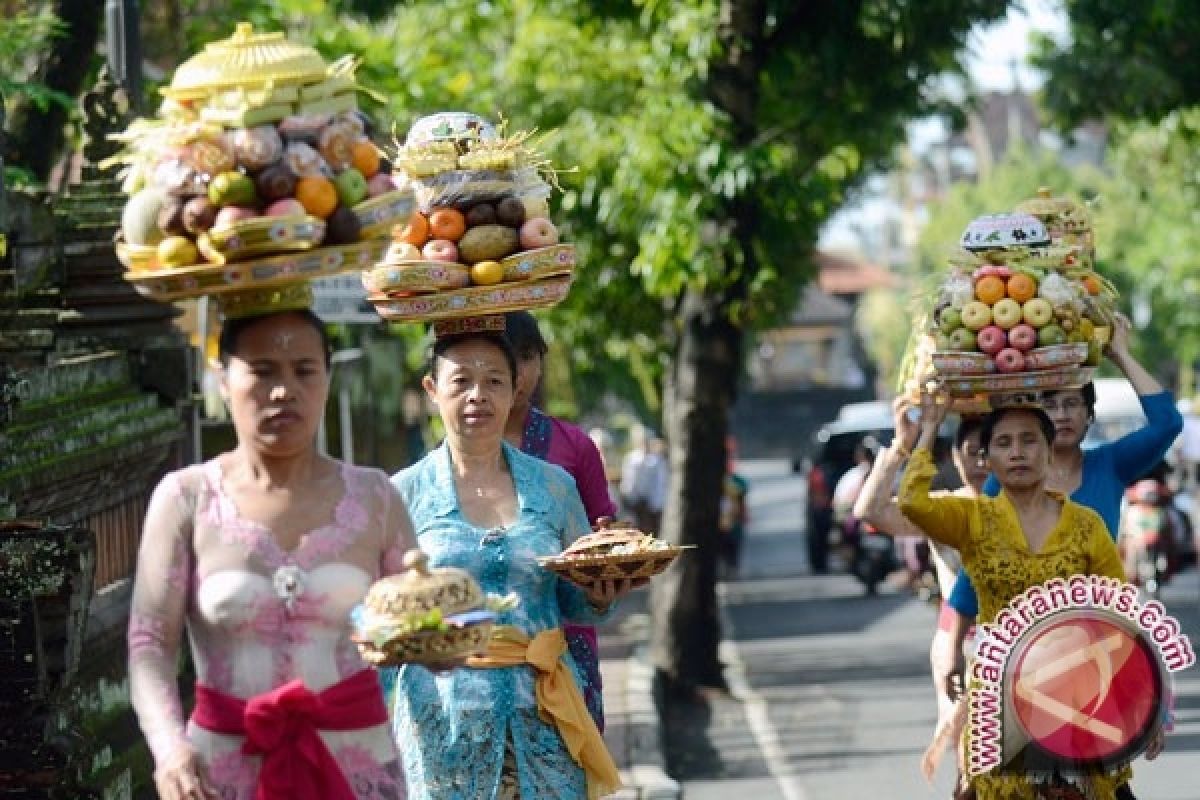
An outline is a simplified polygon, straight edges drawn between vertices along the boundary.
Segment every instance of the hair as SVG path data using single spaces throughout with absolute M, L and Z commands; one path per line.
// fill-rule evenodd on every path
M 518 359 L 523 361 L 536 357 L 540 358 L 545 356 L 548 351 L 548 347 L 540 331 L 536 318 L 527 311 L 508 312 L 504 315 L 505 323 L 504 335 Z
M 225 322 L 220 333 L 218 348 L 218 358 L 223 365 L 228 366 L 231 357 L 236 355 L 240 338 L 245 331 L 264 321 L 286 315 L 293 315 L 313 328 L 320 337 L 326 370 L 330 369 L 332 356 L 332 344 L 323 322 L 315 313 L 308 309 L 275 312 L 232 319 Z
M 984 416 L 972 415 L 974 416 L 965 416 L 961 418 L 957 429 L 955 433 L 954 442 L 955 449 L 960 449 L 968 437 L 974 433 L 981 432 L 984 422 Z
M 1095 418 L 1095 407 L 1097 400 L 1097 395 L 1094 383 L 1090 381 L 1079 388 L 1090 420 Z M 1045 392 L 1044 397 L 1048 398 L 1060 394 L 1065 391 L 1070 391 L 1069 388 Z
M 515 386 L 517 370 L 517 359 L 510 341 L 505 336 L 498 333 L 483 332 L 465 334 L 440 337 L 434 340 L 431 350 L 427 374 L 436 380 L 438 361 L 453 347 L 468 341 L 480 341 L 488 343 L 501 351 L 508 366 L 511 380 Z
M 995 428 L 1006 416 L 1016 413 L 1028 413 L 1034 415 L 1037 420 L 1039 428 L 1047 444 L 1052 444 L 1055 437 L 1055 427 L 1047 412 L 1038 406 L 1019 406 L 1003 407 L 992 411 L 983 418 L 980 430 L 981 449 L 986 452 L 989 448 Z

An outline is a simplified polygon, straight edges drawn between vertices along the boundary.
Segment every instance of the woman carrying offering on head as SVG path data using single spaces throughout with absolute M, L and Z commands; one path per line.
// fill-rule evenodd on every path
M 440 674 L 412 665 L 400 667 L 394 703 L 394 732 L 402 751 L 411 794 L 418 798 L 596 798 L 619 789 L 618 773 L 580 694 L 581 674 L 568 650 L 562 627 L 566 620 L 589 623 L 602 619 L 616 599 L 633 587 L 630 581 L 606 582 L 585 590 L 540 567 L 538 558 L 557 555 L 591 527 L 572 478 L 558 467 L 526 454 L 504 441 L 517 377 L 517 362 L 508 341 L 497 331 L 444 336 L 436 340 L 424 386 L 443 422 L 447 436 L 441 446 L 393 479 L 409 506 L 418 541 L 433 566 L 452 566 L 468 571 L 488 594 L 517 596 L 516 608 L 501 613 L 486 656 L 468 659 L 467 667 Z
M 591 526 L 616 516 L 616 507 L 609 494 L 604 464 L 597 446 L 583 430 L 571 424 L 548 415 L 535 405 L 539 396 L 544 358 L 549 350 L 533 315 L 525 310 L 504 314 L 504 333 L 517 357 L 517 375 L 512 407 L 505 428 L 505 439 L 525 453 L 561 467 L 573 478 Z M 601 675 L 599 668 L 598 643 L 594 626 L 565 624 L 564 629 L 570 651 L 583 675 L 583 692 L 589 710 L 600 731 L 604 728 Z
M 1122 580 L 1123 574 L 1117 550 L 1099 514 L 1046 487 L 1051 453 L 1056 427 L 1044 410 L 1033 406 L 996 409 L 985 418 L 979 440 L 989 468 L 1002 490 L 997 497 L 932 497 L 929 486 L 936 471 L 931 453 L 938 428 L 945 416 L 948 398 L 938 393 L 922 397 L 919 437 L 901 482 L 898 498 L 901 512 L 934 540 L 957 549 L 979 592 L 981 621 L 990 622 L 1007 603 L 1026 590 L 1054 578 L 1067 578 L 1077 574 L 1106 576 Z M 975 776 L 969 780 L 978 800 L 1003 800 L 1038 797 L 1034 778 L 1011 768 Z M 1095 771 L 1078 780 L 1087 784 L 1081 796 L 1112 800 L 1117 787 L 1129 779 L 1128 766 L 1111 772 Z M 1153 757 L 1161 747 L 1161 738 L 1150 750 Z M 967 739 L 974 734 L 968 721 Z
M 411 523 L 401 500 L 383 472 L 346 465 L 317 453 L 315 439 L 329 391 L 331 353 L 322 322 L 306 309 L 235 319 L 224 326 L 220 342 L 220 390 L 230 410 L 237 437 L 237 448 L 207 462 L 168 474 L 155 489 L 147 512 L 134 586 L 128 641 L 132 702 L 156 761 L 156 789 L 163 800 L 330 800 L 396 800 L 405 796 L 402 770 L 376 673 L 364 663 L 350 637 L 349 613 L 377 578 L 401 570 L 403 553 L 414 545 Z M 196 708 L 185 722 L 176 680 L 178 652 L 186 628 L 196 673 Z

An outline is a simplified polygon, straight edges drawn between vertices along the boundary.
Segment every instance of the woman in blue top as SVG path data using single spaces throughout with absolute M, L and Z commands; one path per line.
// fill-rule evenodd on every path
M 1138 394 L 1147 422 L 1145 426 L 1115 441 L 1084 451 L 1081 445 L 1094 418 L 1096 391 L 1090 383 L 1081 388 L 1047 393 L 1043 406 L 1055 425 L 1055 436 L 1047 488 L 1063 492 L 1072 500 L 1097 512 L 1115 540 L 1118 531 L 1121 501 L 1126 487 L 1147 473 L 1160 462 L 1182 429 L 1183 421 L 1172 396 L 1129 352 L 1129 320 L 1119 313 L 1113 327 L 1113 336 L 1106 355 L 1125 376 Z M 978 611 L 977 596 L 965 570 L 961 570 L 947 604 L 958 617 L 954 626 L 955 652 L 958 656 L 957 673 L 962 671 L 962 643 Z M 985 494 L 996 496 L 1000 486 L 992 475 L 984 485 Z M 1133 797 L 1123 786 L 1125 794 L 1117 797 Z
M 497 334 L 471 334 L 437 340 L 424 388 L 438 409 L 447 433 L 443 445 L 392 479 L 408 505 L 418 543 L 434 566 L 453 566 L 469 571 L 488 594 L 517 594 L 520 605 L 498 617 L 503 634 L 489 646 L 489 658 L 467 661 L 470 666 L 437 674 L 417 665 L 400 668 L 393 709 L 394 733 L 404 758 L 410 797 L 434 800 L 517 798 L 524 800 L 596 797 L 619 789 L 616 771 L 578 691 L 579 671 L 568 652 L 561 628 L 564 620 L 594 622 L 602 618 L 614 599 L 631 588 L 629 580 L 583 590 L 540 567 L 537 558 L 554 555 L 591 528 L 572 479 L 560 468 L 524 454 L 502 440 L 512 401 L 516 364 L 510 345 Z M 566 703 L 553 703 L 555 695 L 571 694 Z

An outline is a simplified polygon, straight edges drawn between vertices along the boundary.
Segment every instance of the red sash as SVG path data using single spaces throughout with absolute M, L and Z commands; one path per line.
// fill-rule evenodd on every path
M 388 717 L 376 671 L 365 669 L 315 694 L 298 679 L 245 701 L 199 684 L 195 687 L 196 705 L 192 715 L 193 723 L 215 733 L 246 736 L 242 753 L 263 756 L 254 800 L 355 800 L 355 795 L 337 763 L 319 735 L 318 730 L 353 731 L 385 723 Z

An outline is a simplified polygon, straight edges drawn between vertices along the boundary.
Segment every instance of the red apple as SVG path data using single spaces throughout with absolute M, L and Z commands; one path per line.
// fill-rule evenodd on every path
M 988 325 L 979 331 L 976 336 L 976 341 L 979 351 L 989 355 L 995 355 L 1008 346 L 1007 336 L 1002 328 L 996 325 Z
M 995 363 L 998 371 L 1002 373 L 1009 373 L 1021 371 L 1024 367 L 1025 361 L 1023 354 L 1015 348 L 1011 347 L 1006 347 L 998 352 L 994 358 Z
M 393 182 L 392 175 L 385 173 L 377 173 L 367 180 L 368 197 L 374 197 L 394 191 L 396 187 Z
M 559 238 L 557 229 L 549 219 L 544 217 L 535 217 L 525 221 L 519 229 L 519 241 L 523 250 L 530 250 L 550 246 L 558 243 Z
M 999 277 L 1005 280 L 1013 274 L 1009 267 L 1001 265 L 984 265 L 976 270 L 972 275 L 973 279 L 977 281 L 980 277 L 993 276 Z
M 305 208 L 299 201 L 294 198 L 284 198 L 270 204 L 264 211 L 264 216 L 306 216 L 307 212 Z
M 458 249 L 454 242 L 444 239 L 433 239 L 426 243 L 422 251 L 424 257 L 432 261 L 457 262 L 458 258 Z
M 1037 344 L 1038 338 L 1036 329 L 1026 323 L 1022 323 L 1017 325 L 1009 331 L 1008 336 L 1009 345 L 1023 352 L 1033 349 Z

